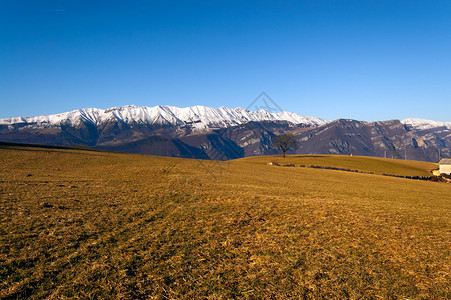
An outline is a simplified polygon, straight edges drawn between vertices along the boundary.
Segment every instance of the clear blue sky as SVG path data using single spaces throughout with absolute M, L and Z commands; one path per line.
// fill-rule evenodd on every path
M 330 119 L 347 118 L 371 121 L 415 117 L 451 122 L 451 0 L 423 0 L 390 1 L 384 0 L 235 1 L 122 1 L 44 0 L 40 1 L 0 0 L 0 117 L 29 116 L 57 113 L 88 107 L 104 108 L 133 104 L 141 106 L 170 105 L 183 107 L 195 105 L 245 107 L 264 90 L 284 110 Z

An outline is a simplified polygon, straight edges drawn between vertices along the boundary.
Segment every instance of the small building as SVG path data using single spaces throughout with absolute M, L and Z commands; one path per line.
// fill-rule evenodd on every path
M 446 174 L 451 175 L 451 158 L 442 158 L 439 162 L 440 174 Z

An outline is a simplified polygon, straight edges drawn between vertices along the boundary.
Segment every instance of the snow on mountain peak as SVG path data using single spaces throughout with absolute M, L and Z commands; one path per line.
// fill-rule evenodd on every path
M 304 116 L 291 112 L 284 111 L 275 113 L 262 109 L 255 111 L 250 111 L 246 109 L 238 107 L 234 109 L 222 106 L 218 108 L 207 107 L 199 105 L 182 108 L 172 106 L 160 105 L 152 107 L 130 105 L 118 107 L 112 107 L 105 110 L 96 108 L 90 108 L 80 109 L 63 113 L 43 116 L 6 118 L 0 119 L 0 125 L 8 125 L 21 124 L 29 127 L 42 128 L 55 126 L 68 125 L 76 126 L 83 123 L 89 123 L 96 125 L 110 121 L 118 121 L 127 123 L 156 124 L 173 125 L 171 126 L 189 125 L 194 129 L 198 130 L 218 128 L 240 125 L 252 121 L 256 122 L 263 121 L 287 121 L 296 124 L 304 124 L 310 126 L 320 126 L 329 123 L 330 121 L 314 117 Z M 404 124 L 409 125 L 418 130 L 424 130 L 434 128 L 445 127 L 451 130 L 451 122 L 444 122 L 414 118 L 409 118 L 401 121 Z
M 409 119 L 402 120 L 401 123 L 403 124 L 412 126 L 415 129 L 420 130 L 424 130 L 433 128 L 444 127 L 451 129 L 451 122 L 443 122 L 430 120 L 415 118 L 407 118 Z
M 288 121 L 297 124 L 305 124 L 311 126 L 319 126 L 327 123 L 330 121 L 318 118 L 302 116 L 295 113 L 287 112 L 272 113 L 263 109 L 258 111 L 250 111 L 239 107 L 233 109 L 225 107 L 213 108 L 199 105 L 183 108 L 162 105 L 151 107 L 140 107 L 133 105 L 109 108 L 105 110 L 94 108 L 81 109 L 59 114 L 34 117 L 25 117 L 0 119 L 0 125 L 5 125 L 22 124 L 34 127 L 44 127 L 59 126 L 63 124 L 78 125 L 82 123 L 91 123 L 95 125 L 105 122 L 115 120 L 127 123 L 162 124 L 177 126 L 189 124 L 195 129 L 221 128 L 243 124 L 252 121 Z

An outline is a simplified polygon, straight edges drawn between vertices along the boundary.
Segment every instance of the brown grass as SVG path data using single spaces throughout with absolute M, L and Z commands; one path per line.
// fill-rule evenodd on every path
M 215 162 L 72 150 L 25 149 L 0 149 L 0 297 L 7 299 L 26 298 L 75 298 L 228 299 L 232 298 L 255 299 L 300 299 L 336 298 L 395 299 L 450 298 L 450 261 L 451 185 L 329 170 L 272 167 L 256 158 L 230 162 Z
M 272 161 L 276 161 L 281 165 L 286 165 L 293 164 L 298 167 L 298 166 L 303 165 L 307 167 L 311 165 L 332 167 L 363 171 L 364 172 L 372 172 L 376 174 L 387 174 L 409 176 L 432 176 L 432 170 L 438 169 L 438 164 L 434 163 L 419 161 L 415 161 L 395 159 L 389 159 L 374 157 L 353 156 L 333 155 L 287 155 L 285 159 L 279 155 L 270 156 L 251 157 L 234 160 L 241 163 L 262 164 Z

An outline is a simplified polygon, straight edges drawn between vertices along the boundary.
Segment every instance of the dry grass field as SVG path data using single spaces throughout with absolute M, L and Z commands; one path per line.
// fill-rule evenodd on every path
M 451 183 L 421 181 L 366 174 L 307 168 L 285 168 L 266 165 L 268 157 L 247 158 L 228 162 L 204 161 L 77 150 L 65 150 L 15 147 L 0 149 L 0 299 L 67 299 L 71 298 L 166 299 L 443 299 L 451 298 L 450 275 Z M 389 170 L 423 175 L 431 166 L 422 163 L 351 157 L 308 158 L 305 164 L 332 165 L 355 168 L 352 163 L 368 171 Z M 299 164 L 307 158 L 289 156 L 285 161 Z
M 439 168 L 438 164 L 429 162 L 379 158 L 375 157 L 350 156 L 336 155 L 294 155 L 288 156 L 284 159 L 280 156 L 266 156 L 243 158 L 238 161 L 242 162 L 263 164 L 269 162 L 278 162 L 282 165 L 293 164 L 296 166 L 303 165 L 307 167 L 311 165 L 323 166 L 341 168 L 356 170 L 378 174 L 386 173 L 387 174 L 409 176 L 425 176 L 427 177 L 432 175 L 431 171 Z

